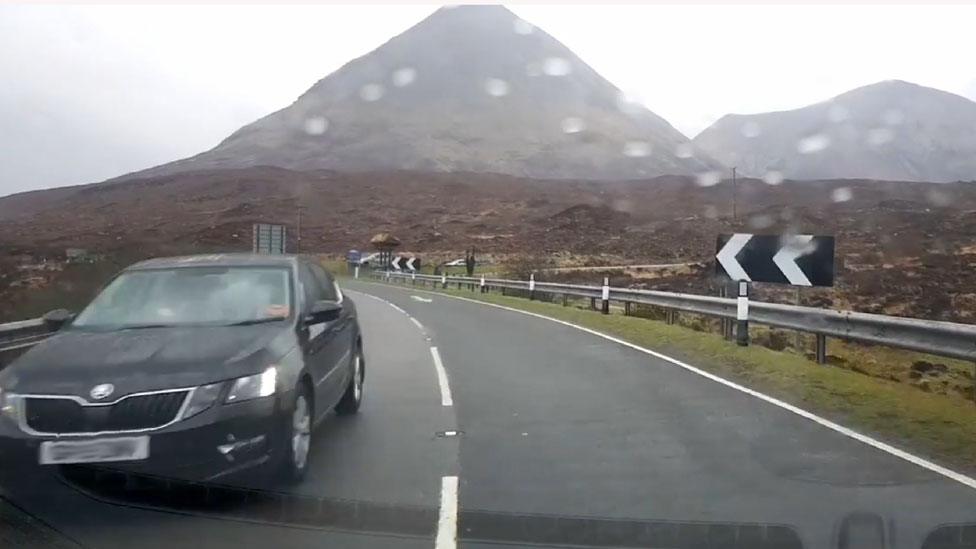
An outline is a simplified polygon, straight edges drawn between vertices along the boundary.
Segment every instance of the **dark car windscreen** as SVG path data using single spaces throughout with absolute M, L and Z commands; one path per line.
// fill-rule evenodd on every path
M 280 320 L 290 317 L 292 306 L 290 291 L 289 272 L 286 268 L 263 267 L 193 267 L 125 272 L 106 287 L 78 316 L 71 325 L 76 328 L 119 328 L 190 325 L 219 325 Z

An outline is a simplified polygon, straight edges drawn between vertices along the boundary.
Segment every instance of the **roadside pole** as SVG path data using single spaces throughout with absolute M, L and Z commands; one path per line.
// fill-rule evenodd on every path
M 354 268 L 354 279 L 358 279 L 359 277 L 359 267 L 357 264 Z
M 602 314 L 609 314 L 609 278 L 604 276 L 603 285 L 601 291 L 601 295 L 602 305 L 601 310 Z
M 749 283 L 746 281 L 738 281 L 737 314 L 737 320 L 736 337 L 737 345 L 742 346 L 748 346 L 749 342 L 748 326 L 749 294 Z
M 442 289 L 447 289 L 447 281 L 446 274 L 444 273 L 442 273 L 441 283 L 442 285 Z
M 530 273 L 529 288 L 529 298 L 530 300 L 534 300 L 535 294 L 535 284 L 534 273 Z
M 487 289 L 484 275 L 481 275 L 480 280 L 480 292 L 482 293 L 486 293 Z

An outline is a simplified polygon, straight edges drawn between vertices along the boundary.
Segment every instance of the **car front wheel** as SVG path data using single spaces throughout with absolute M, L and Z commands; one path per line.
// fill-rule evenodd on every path
M 303 479 L 308 468 L 309 457 L 312 440 L 313 403 L 307 386 L 303 382 L 296 390 L 296 399 L 290 419 L 286 425 L 286 435 L 282 441 L 284 449 L 281 465 L 281 475 L 283 480 L 287 482 L 298 482 Z
M 352 361 L 352 376 L 344 394 L 342 398 L 335 408 L 338 415 L 351 415 L 357 413 L 362 403 L 364 392 L 365 364 L 361 348 L 356 348 Z

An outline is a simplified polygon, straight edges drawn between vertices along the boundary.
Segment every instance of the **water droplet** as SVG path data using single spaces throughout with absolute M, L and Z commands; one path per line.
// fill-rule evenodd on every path
M 850 115 L 849 111 L 844 107 L 840 105 L 832 105 L 828 112 L 828 118 L 831 122 L 836 123 L 840 123 L 845 121 L 849 119 Z
M 882 121 L 886 124 L 890 126 L 896 126 L 901 124 L 904 120 L 904 114 L 900 110 L 894 109 L 889 109 L 884 112 L 882 116 Z
M 766 184 L 775 186 L 781 184 L 785 178 L 781 172 L 775 170 L 771 170 L 764 173 L 763 180 Z
M 585 122 L 581 118 L 575 117 L 566 117 L 561 122 L 561 127 L 563 132 L 567 134 L 574 134 L 585 130 Z
M 758 137 L 761 133 L 761 128 L 757 122 L 753 121 L 749 121 L 744 123 L 740 129 L 741 134 L 747 138 L 754 138 Z
M 504 80 L 496 78 L 489 78 L 485 80 L 484 88 L 486 92 L 493 97 L 501 97 L 507 95 L 509 92 L 509 84 Z
M 652 147 L 649 143 L 642 141 L 630 141 L 625 143 L 623 150 L 623 154 L 628 157 L 646 157 L 650 155 L 652 151 Z
M 811 154 L 819 152 L 829 147 L 831 142 L 830 137 L 824 134 L 815 134 L 800 140 L 797 145 L 797 150 L 802 154 Z
M 713 205 L 705 205 L 704 216 L 709 219 L 713 219 L 713 220 L 718 218 L 718 209 Z
M 378 101 L 384 95 L 385 91 L 384 87 L 379 84 L 371 83 L 373 84 L 368 84 L 362 87 L 359 93 L 361 99 L 368 102 Z
M 853 197 L 853 194 L 850 188 L 846 187 L 838 187 L 831 192 L 831 201 L 838 203 L 850 201 Z
M 684 159 L 688 159 L 694 157 L 694 151 L 692 145 L 689 143 L 681 143 L 676 147 L 675 154 L 678 158 Z
M 721 182 L 722 178 L 722 173 L 718 171 L 708 171 L 696 175 L 696 182 L 699 186 L 706 187 L 711 187 Z
M 518 18 L 513 21 L 513 29 L 516 34 L 523 35 L 528 35 L 533 33 L 535 28 L 532 24 L 522 19 Z
M 927 200 L 934 205 L 940 207 L 950 206 L 951 200 L 948 194 L 937 189 L 930 189 L 926 194 Z
M 640 112 L 643 108 L 642 102 L 639 96 L 633 93 L 621 92 L 618 93 L 617 102 L 618 109 L 627 114 L 634 114 Z
M 324 134 L 328 128 L 329 124 L 328 120 L 324 117 L 320 116 L 314 116 L 306 119 L 304 123 L 304 131 L 309 135 L 315 136 Z
M 868 131 L 867 140 L 868 144 L 875 147 L 883 145 L 892 141 L 894 137 L 894 132 L 889 128 L 876 128 Z
M 540 64 L 534 62 L 526 65 L 526 74 L 530 77 L 537 77 L 542 74 L 542 70 Z
M 410 85 L 415 81 L 417 72 L 414 68 L 408 67 L 404 67 L 393 72 L 392 79 L 394 86 L 399 87 L 404 87 Z
M 751 228 L 759 230 L 766 229 L 770 227 L 774 224 L 774 220 L 772 216 L 767 214 L 761 214 L 753 216 L 749 219 L 748 223 Z
M 570 74 L 572 70 L 571 64 L 566 59 L 558 57 L 551 57 L 546 59 L 543 64 L 543 71 L 546 75 L 553 76 L 564 76 Z

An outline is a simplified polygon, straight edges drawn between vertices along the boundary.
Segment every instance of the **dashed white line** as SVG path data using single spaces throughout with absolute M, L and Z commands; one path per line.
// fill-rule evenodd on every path
M 446 476 L 442 478 L 440 509 L 435 545 L 435 549 L 455 549 L 457 545 L 458 488 L 459 482 L 458 476 Z
M 442 406 L 453 406 L 453 399 L 448 381 L 447 374 L 437 347 L 433 346 L 429 348 L 433 359 L 435 369 L 437 376 L 441 394 Z
M 728 380 L 666 355 L 580 325 L 536 313 L 496 304 L 442 293 L 428 292 L 440 296 L 483 305 L 547 320 L 577 329 L 636 350 L 673 364 L 701 376 L 774 405 L 843 435 L 903 460 L 957 482 L 972 489 L 976 489 L 976 479 L 952 470 L 893 446 L 833 422 L 801 408 Z
M 410 318 L 411 322 L 415 324 L 419 329 L 423 331 L 424 327 L 416 318 L 411 316 Z

